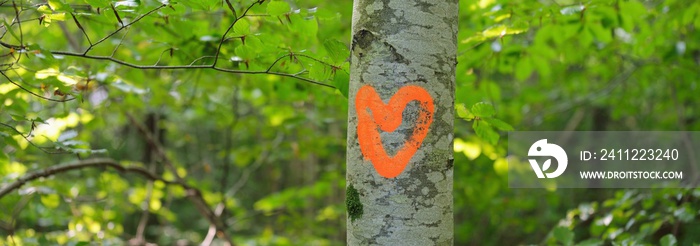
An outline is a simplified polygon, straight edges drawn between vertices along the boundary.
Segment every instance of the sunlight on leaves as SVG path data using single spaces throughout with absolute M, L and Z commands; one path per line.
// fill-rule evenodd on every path
M 269 15 L 273 16 L 277 16 L 282 15 L 289 12 L 290 10 L 290 6 L 287 2 L 281 1 L 271 1 L 267 6 L 266 10 Z
M 462 153 L 466 156 L 471 160 L 475 159 L 481 155 L 481 146 L 478 144 L 474 142 L 468 141 L 470 142 L 466 142 L 460 138 L 456 138 L 454 141 L 454 151 L 458 153 Z

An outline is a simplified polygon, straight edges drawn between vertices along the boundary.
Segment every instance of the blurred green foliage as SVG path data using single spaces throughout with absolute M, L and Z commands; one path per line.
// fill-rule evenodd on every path
M 172 181 L 177 175 L 199 190 L 212 211 L 221 206 L 226 229 L 236 243 L 247 245 L 344 245 L 346 216 L 344 189 L 349 39 L 352 1 L 297 0 L 293 1 L 188 1 L 73 1 L 51 0 L 46 3 L 33 1 L 1 1 L 2 34 L 0 96 L 0 182 L 3 186 L 28 173 L 81 158 L 110 157 L 127 166 L 142 167 Z M 454 199 L 455 205 L 455 245 L 553 244 L 602 245 L 691 245 L 698 242 L 700 195 L 698 190 L 664 189 L 527 190 L 507 188 L 506 130 L 699 130 L 700 2 L 673 0 L 655 1 L 481 0 L 460 2 L 459 56 L 457 66 Z M 105 168 L 86 168 L 32 181 L 0 199 L 0 245 L 86 245 L 90 242 L 119 246 L 139 238 L 162 245 L 198 244 L 206 238 L 209 223 L 188 199 L 184 188 Z M 144 124 L 159 140 L 177 172 L 169 171 L 135 124 Z M 241 70 L 235 74 L 209 68 L 142 69 L 121 65 L 106 58 L 143 66 L 204 66 L 215 61 L 219 69 Z M 306 82 L 320 82 L 336 87 L 332 89 Z M 249 15 L 236 22 L 225 37 L 230 24 L 244 14 Z

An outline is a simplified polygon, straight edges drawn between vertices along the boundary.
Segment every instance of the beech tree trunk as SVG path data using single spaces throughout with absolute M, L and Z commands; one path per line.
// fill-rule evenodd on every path
M 423 0 L 355 0 L 353 8 L 350 87 L 349 100 L 346 204 L 348 208 L 347 235 L 349 245 L 453 245 L 453 135 L 455 74 L 458 20 L 458 0 L 433 1 Z

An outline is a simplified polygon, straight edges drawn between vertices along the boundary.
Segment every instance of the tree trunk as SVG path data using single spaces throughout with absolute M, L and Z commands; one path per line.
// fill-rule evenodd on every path
M 453 176 L 453 138 L 456 44 L 458 25 L 458 0 L 436 1 L 414 0 L 355 0 L 353 8 L 351 68 L 348 131 L 346 204 L 348 208 L 348 245 L 453 245 L 453 198 L 452 194 Z

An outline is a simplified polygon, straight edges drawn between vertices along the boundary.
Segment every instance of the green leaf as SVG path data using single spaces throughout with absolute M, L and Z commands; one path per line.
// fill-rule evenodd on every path
M 245 19 L 240 19 L 235 23 L 233 28 L 235 33 L 242 35 L 246 35 L 251 33 L 250 28 L 250 23 Z
M 556 227 L 553 232 L 554 238 L 559 242 L 565 245 L 572 245 L 573 243 L 574 237 L 574 233 L 569 229 L 565 227 Z
M 66 15 L 65 17 L 65 13 L 58 13 L 56 14 L 49 14 L 44 17 L 46 18 L 50 18 L 52 20 L 61 21 L 65 21 Z
M 64 3 L 63 1 L 59 0 L 49 0 L 48 3 L 52 10 L 53 9 L 55 11 L 59 11 L 72 12 L 73 10 L 70 6 L 70 5 Z
M 268 4 L 266 10 L 269 15 L 273 16 L 277 16 L 285 14 L 289 12 L 291 8 L 290 9 L 290 5 L 286 2 L 282 1 L 273 1 Z
M 63 7 L 64 3 L 62 1 L 58 0 L 49 0 L 48 3 L 51 9 L 55 10 L 59 10 Z
M 496 145 L 500 137 L 500 135 L 495 131 L 493 129 L 488 123 L 480 120 L 474 121 L 473 128 L 474 129 L 477 136 L 483 139 L 493 145 Z
M 215 6 L 215 5 L 221 1 L 218 0 L 178 0 L 177 3 L 180 3 L 188 7 L 196 9 L 204 10 L 208 10 Z
M 677 240 L 673 234 L 669 234 L 661 238 L 660 243 L 661 246 L 672 246 L 677 245 Z
M 39 53 L 35 55 L 40 59 L 44 59 L 47 61 L 52 62 L 54 61 L 54 57 L 52 53 L 50 51 L 42 49 L 38 44 L 32 44 L 28 46 L 29 50 L 34 51 L 34 52 L 39 51 Z
M 463 103 L 461 103 L 456 105 L 456 112 L 459 118 L 465 119 L 467 120 L 471 120 L 475 117 L 474 116 L 466 107 Z
M 673 215 L 681 221 L 687 223 L 691 221 L 695 218 L 696 211 L 691 209 L 687 209 L 686 207 L 682 207 L 673 211 Z
M 584 5 L 578 4 L 576 5 L 570 6 L 562 8 L 559 12 L 563 15 L 570 15 L 579 13 L 585 9 Z
M 548 60 L 545 58 L 538 56 L 533 56 L 532 59 L 533 63 L 536 67 L 538 72 L 540 73 L 539 75 L 543 77 L 550 77 L 552 72 L 551 67 Z
M 482 118 L 488 117 L 492 117 L 495 113 L 495 109 L 493 107 L 490 103 L 480 102 L 475 104 L 471 107 L 471 112 L 476 116 Z
M 333 84 L 340 93 L 346 98 L 348 98 L 349 94 L 349 75 L 343 71 L 338 70 L 340 71 L 337 71 L 333 80 Z
M 505 131 L 513 131 L 514 129 L 511 125 L 505 122 L 495 118 L 484 118 L 483 120 L 485 121 L 494 127 L 500 130 Z
M 518 23 L 518 25 L 498 25 L 491 27 L 487 29 L 482 32 L 483 37 L 487 38 L 503 37 L 501 36 L 519 34 L 527 31 L 529 27 L 526 24 Z
M 21 115 L 14 114 L 10 114 L 11 118 L 15 121 L 19 121 L 19 122 L 23 121 L 27 121 L 26 120 L 25 116 Z
M 490 81 L 486 81 L 486 79 L 481 87 L 480 85 L 479 92 L 483 95 L 488 96 L 488 98 L 492 101 L 500 101 L 502 97 L 501 93 L 502 95 L 501 89 L 497 83 Z
M 330 68 L 327 66 L 323 64 L 319 63 L 313 63 L 311 67 L 309 69 L 309 77 L 312 79 L 319 81 L 323 81 L 327 80 L 330 76 Z
M 253 60 L 251 59 L 255 58 L 256 54 L 250 47 L 241 45 L 241 46 L 236 47 L 235 50 L 236 55 L 243 59 L 244 60 Z
M 334 64 L 336 64 L 344 62 L 350 55 L 350 51 L 347 46 L 343 43 L 337 40 L 333 39 L 330 39 L 325 41 L 323 45 Z
M 41 199 L 41 203 L 48 208 L 55 208 L 59 206 L 60 204 L 60 196 L 57 194 L 49 194 L 47 195 L 42 195 L 40 201 Z
M 21 40 L 19 36 L 14 32 L 13 28 L 3 28 L 6 30 L 18 41 L 20 41 Z M 11 26 L 4 17 L 3 19 L 3 23 L 5 27 L 9 27 Z
M 46 5 L 42 5 L 37 8 L 37 11 L 43 14 L 50 14 L 54 12 L 49 8 L 50 7 Z
M 5 132 L 0 132 L 0 136 L 3 139 L 4 143 L 16 149 L 21 149 L 21 147 L 17 141 L 18 140 L 14 139 L 12 135 Z
M 83 0 L 87 3 L 92 6 L 96 8 L 104 8 L 109 6 L 110 5 L 110 1 L 108 0 Z
M 316 18 L 312 18 L 310 19 L 306 19 L 301 22 L 304 32 L 305 33 L 310 37 L 316 38 L 316 36 L 318 32 L 318 22 Z
M 50 26 L 53 21 L 65 21 L 66 17 L 66 13 L 57 13 L 53 14 L 44 14 L 43 17 L 43 25 L 46 27 Z
M 515 76 L 517 80 L 522 81 L 526 80 L 525 79 L 529 78 L 534 69 L 531 59 L 527 57 L 521 57 L 516 64 Z
M 291 30 L 299 34 L 309 37 L 315 38 L 317 34 L 318 30 L 318 23 L 316 18 L 307 19 L 301 17 L 298 13 L 290 16 L 291 23 L 289 26 Z
M 590 24 L 588 25 L 588 29 L 598 41 L 603 43 L 607 43 L 611 42 L 613 38 L 611 33 L 609 29 L 605 29 L 601 24 L 595 23 L 597 24 Z

